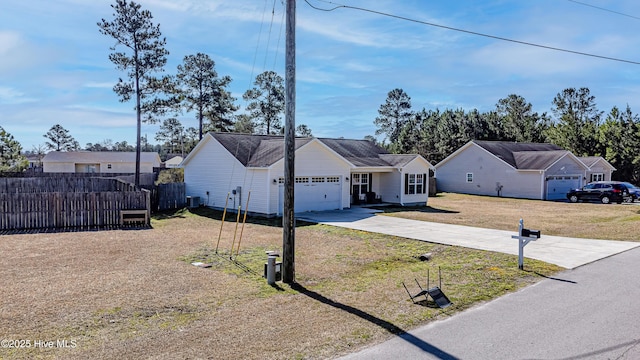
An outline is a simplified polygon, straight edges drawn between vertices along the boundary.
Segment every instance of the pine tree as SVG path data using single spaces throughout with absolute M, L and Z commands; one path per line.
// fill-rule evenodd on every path
M 413 114 L 411 110 L 411 98 L 401 89 L 397 88 L 390 91 L 384 104 L 381 105 L 378 111 L 379 115 L 373 123 L 378 127 L 376 131 L 376 135 L 385 134 L 391 145 L 394 146 L 398 141 L 400 133 L 407 123 L 412 118 Z
M 244 100 L 249 102 L 246 108 L 251 118 L 257 127 L 263 129 L 265 134 L 279 134 L 282 127 L 281 116 L 285 109 L 285 97 L 284 80 L 276 73 L 272 71 L 267 71 L 257 76 L 254 83 L 255 87 L 246 91 L 243 96 Z
M 75 151 L 80 148 L 79 143 L 70 135 L 68 130 L 56 123 L 43 137 L 44 137 L 50 141 L 45 142 L 45 145 L 48 149 L 56 151 Z
M 231 83 L 231 76 L 219 77 L 215 69 L 215 62 L 207 55 L 199 52 L 195 55 L 184 56 L 183 65 L 178 65 L 177 80 L 177 92 L 180 97 L 181 106 L 188 111 L 195 111 L 199 126 L 199 139 L 202 139 L 204 126 L 203 122 L 205 118 L 210 121 L 205 130 L 212 131 L 229 132 L 233 124 L 233 113 L 238 110 L 238 106 L 234 104 L 235 99 L 226 88 Z
M 136 158 L 135 185 L 139 187 L 140 179 L 141 123 L 144 114 L 148 121 L 154 121 L 153 114 L 159 112 L 162 106 L 152 96 L 168 88 L 171 80 L 167 77 L 163 78 L 154 77 L 156 73 L 162 72 L 167 60 L 166 56 L 170 53 L 165 49 L 166 39 L 162 38 L 159 26 L 152 23 L 152 14 L 147 10 L 142 10 L 141 6 L 132 1 L 128 3 L 124 0 L 116 0 L 116 3 L 110 6 L 114 9 L 113 20 L 109 21 L 102 19 L 98 24 L 101 33 L 111 37 L 116 40 L 116 45 L 110 48 L 112 52 L 109 57 L 119 70 L 126 72 L 126 80 L 120 79 L 113 89 L 123 103 L 129 101 L 134 97 L 135 103 L 137 131 L 136 138 Z M 124 47 L 126 51 L 115 51 L 118 46 Z
M 0 173 L 5 172 L 19 172 L 25 169 L 28 165 L 28 160 L 21 154 L 22 148 L 19 142 L 15 140 L 11 134 L 7 132 L 0 125 Z

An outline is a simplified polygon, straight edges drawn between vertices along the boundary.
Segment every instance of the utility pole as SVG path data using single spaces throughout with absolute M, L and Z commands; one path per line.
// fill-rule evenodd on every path
M 295 281 L 295 233 L 294 200 L 295 172 L 294 173 L 295 154 L 295 46 L 296 0 L 286 0 L 286 58 L 285 65 L 286 69 L 285 80 L 285 131 L 284 184 L 283 239 L 283 258 L 282 279 L 284 283 L 293 284 Z

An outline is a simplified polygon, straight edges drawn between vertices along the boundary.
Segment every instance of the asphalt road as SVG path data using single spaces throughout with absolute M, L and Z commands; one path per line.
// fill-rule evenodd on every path
M 471 359 L 475 360 L 522 359 L 568 360 L 587 359 L 640 359 L 640 248 L 636 248 L 572 270 L 568 270 L 537 284 L 466 311 L 445 320 L 436 322 L 362 351 L 347 356 L 341 359 Z

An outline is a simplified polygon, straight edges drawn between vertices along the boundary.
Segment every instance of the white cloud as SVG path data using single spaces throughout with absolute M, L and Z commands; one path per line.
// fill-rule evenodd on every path
M 0 104 L 21 104 L 36 101 L 36 100 L 31 98 L 25 97 L 25 94 L 13 88 L 7 87 L 0 87 Z
M 100 88 L 111 89 L 114 87 L 115 83 L 113 82 L 97 82 L 92 81 L 85 83 L 83 86 L 87 88 Z

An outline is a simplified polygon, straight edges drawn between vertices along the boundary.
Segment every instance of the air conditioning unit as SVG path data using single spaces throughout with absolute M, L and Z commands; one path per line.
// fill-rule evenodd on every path
M 199 207 L 200 203 L 200 197 L 198 196 L 187 196 L 187 207 L 190 208 L 195 208 Z

